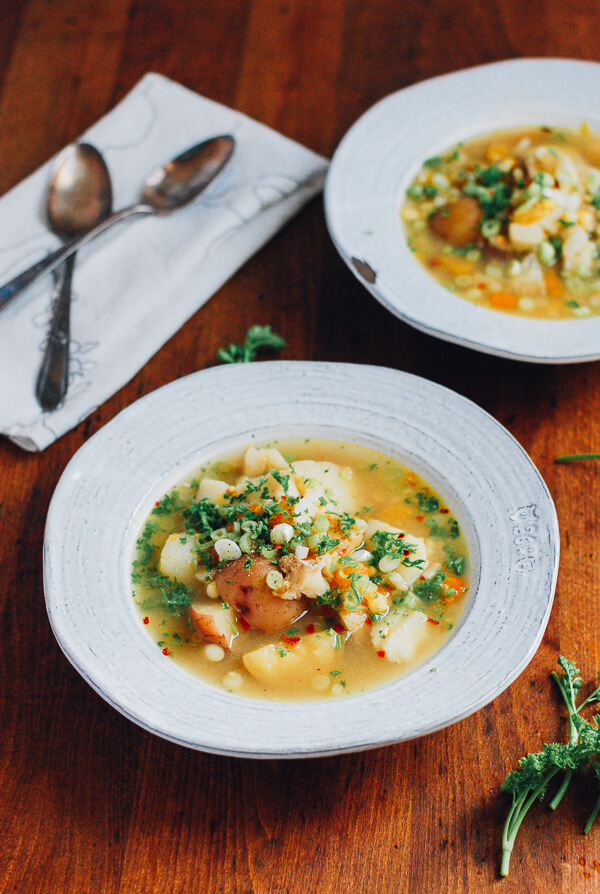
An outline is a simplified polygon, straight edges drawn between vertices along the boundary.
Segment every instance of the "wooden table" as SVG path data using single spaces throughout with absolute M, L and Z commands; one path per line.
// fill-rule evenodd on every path
M 485 356 L 424 336 L 388 314 L 351 275 L 331 245 L 319 199 L 306 208 L 203 307 L 124 388 L 79 426 L 41 454 L 26 454 L 4 439 L 0 442 L 1 606 L 0 892 L 82 894 L 168 892 L 202 894 L 349 894 L 401 892 L 569 892 L 600 891 L 600 822 L 586 839 L 580 833 L 596 796 L 593 781 L 575 785 L 556 816 L 540 805 L 531 812 L 519 837 L 508 881 L 498 877 L 500 834 L 508 803 L 497 787 L 519 756 L 565 734 L 549 676 L 559 651 L 576 660 L 590 682 L 600 665 L 599 465 L 556 466 L 553 458 L 562 453 L 600 448 L 600 369 L 597 363 L 566 367 L 534 366 Z M 78 447 L 123 407 L 166 382 L 214 364 L 217 347 L 243 339 L 247 326 L 268 322 L 289 341 L 283 358 L 376 363 L 426 376 L 471 398 L 505 424 L 533 457 L 556 500 L 562 535 L 562 560 L 555 605 L 543 643 L 529 667 L 510 688 L 475 716 L 422 740 L 357 755 L 287 762 L 226 759 L 179 748 L 136 727 L 100 699 L 67 662 L 52 635 L 45 610 L 42 583 L 42 543 L 46 509 L 61 472 Z M 113 106 L 147 70 L 162 72 L 210 98 L 234 107 L 329 156 L 349 125 L 377 99 L 423 78 L 502 58 L 537 55 L 600 59 L 600 17 L 595 0 L 533 2 L 414 0 L 224 0 L 200 4 L 177 0 L 3 0 L 0 36 L 0 194 L 9 189 Z

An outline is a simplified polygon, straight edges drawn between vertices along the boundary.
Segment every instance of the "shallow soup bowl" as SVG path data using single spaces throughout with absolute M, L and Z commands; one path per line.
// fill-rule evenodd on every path
M 117 710 L 146 729 L 176 743 L 211 752 L 246 757 L 302 757 L 357 751 L 418 737 L 466 718 L 502 692 L 529 663 L 541 639 L 550 613 L 557 574 L 559 542 L 555 509 L 543 480 L 520 445 L 493 418 L 465 398 L 427 380 L 385 368 L 344 364 L 276 362 L 220 367 L 200 372 L 161 388 L 123 411 L 84 445 L 68 465 L 58 485 L 49 510 L 44 547 L 44 580 L 49 619 L 62 650 L 88 683 Z M 395 681 L 363 694 L 307 703 L 247 699 L 213 687 L 163 656 L 141 623 L 132 595 L 131 564 L 140 528 L 157 499 L 204 462 L 253 444 L 310 436 L 368 447 L 399 461 L 423 477 L 450 506 L 466 538 L 471 566 L 471 587 L 465 610 L 447 642 L 431 657 Z
M 600 110 L 597 99 L 600 88 L 600 64 L 558 59 L 519 59 L 480 66 L 427 80 L 387 96 L 367 111 L 347 132 L 335 153 L 325 186 L 325 208 L 329 232 L 342 258 L 371 294 L 395 315 L 411 325 L 436 337 L 497 356 L 539 363 L 569 363 L 600 359 L 600 316 L 563 320 L 533 319 L 478 306 L 446 290 L 414 258 L 407 243 L 407 232 L 399 213 L 408 189 L 424 161 L 472 138 L 503 129 L 539 126 L 576 129 L 586 122 L 594 133 L 600 133 Z

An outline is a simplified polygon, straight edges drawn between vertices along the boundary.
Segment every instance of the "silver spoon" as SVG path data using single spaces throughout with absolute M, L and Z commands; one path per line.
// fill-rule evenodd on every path
M 146 181 L 138 203 L 113 214 L 89 231 L 73 239 L 32 266 L 0 288 L 0 309 L 27 286 L 60 264 L 75 251 L 114 224 L 133 215 L 164 215 L 189 203 L 201 193 L 225 166 L 234 149 L 234 139 L 230 136 L 218 136 L 196 145 L 155 171 Z
M 48 221 L 53 231 L 65 239 L 87 232 L 110 214 L 112 207 L 112 190 L 109 172 L 103 158 L 95 147 L 85 142 L 68 147 L 60 157 L 48 189 L 47 202 Z M 68 386 L 70 342 L 70 314 L 72 278 L 76 255 L 74 251 L 55 271 L 56 278 L 55 295 L 47 342 L 36 386 L 36 397 L 43 410 L 54 410 L 65 396 Z

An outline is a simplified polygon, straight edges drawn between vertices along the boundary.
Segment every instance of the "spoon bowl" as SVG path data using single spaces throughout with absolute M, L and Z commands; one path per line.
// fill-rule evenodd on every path
M 146 180 L 141 196 L 142 204 L 150 206 L 155 214 L 166 214 L 189 203 L 199 195 L 218 174 L 233 152 L 234 138 L 228 135 L 217 137 L 186 150 L 172 161 L 154 171 Z
M 110 175 L 103 157 L 95 147 L 87 143 L 70 145 L 59 157 L 56 169 L 48 188 L 47 199 L 47 212 L 49 225 L 55 233 L 64 238 L 71 238 L 87 231 L 109 216 L 112 209 L 112 191 Z

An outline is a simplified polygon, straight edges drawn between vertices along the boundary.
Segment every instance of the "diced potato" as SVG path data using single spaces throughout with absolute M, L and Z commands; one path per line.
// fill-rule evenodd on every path
M 509 224 L 509 239 L 515 249 L 522 251 L 534 249 L 545 237 L 544 231 L 540 223 L 522 224 L 513 222 Z
M 341 622 L 349 633 L 351 634 L 362 628 L 366 621 L 368 616 L 366 607 L 363 605 L 358 606 L 355 610 L 349 611 L 342 608 L 338 612 Z
M 197 563 L 197 557 L 194 550 L 197 539 L 196 535 L 173 533 L 167 538 L 160 555 L 158 566 L 159 572 L 167 577 L 176 579 L 187 586 L 194 587 L 197 583 L 196 574 L 198 570 Z
M 229 486 L 227 483 L 219 480 L 204 478 L 200 482 L 196 497 L 196 501 L 203 499 L 210 499 L 213 503 L 222 504 L 224 496 Z
M 290 585 L 290 590 L 286 593 L 285 598 L 296 599 L 303 595 L 313 599 L 324 594 L 329 589 L 329 585 L 323 576 L 322 569 L 326 561 L 325 556 L 317 560 L 302 560 L 293 555 L 286 555 L 281 558 L 279 565 L 281 571 Z
M 341 653 L 335 646 L 336 641 L 344 641 L 338 636 L 329 635 L 325 632 L 304 635 L 298 644 L 292 647 L 286 647 L 281 643 L 280 652 L 275 644 L 269 644 L 247 653 L 243 658 L 244 666 L 254 678 L 265 684 L 277 686 L 299 684 L 309 677 L 322 672 L 327 673 L 333 669 Z
M 595 251 L 595 244 L 589 239 L 588 235 L 582 227 L 576 225 L 568 229 L 568 234 L 565 238 L 563 244 L 563 260 L 564 268 L 567 272 L 573 270 L 580 275 L 585 275 L 591 272 Z
M 423 564 L 407 566 L 400 564 L 394 569 L 394 573 L 400 575 L 405 583 L 409 584 L 417 578 L 423 571 L 427 564 L 427 552 L 424 540 L 413 536 L 405 532 L 405 536 L 403 540 L 407 545 L 416 546 L 415 551 L 410 553 L 409 559 L 412 561 L 419 560 L 423 560 Z M 372 546 L 372 537 L 377 531 L 381 531 L 393 533 L 401 533 L 400 529 L 392 526 L 382 521 L 374 519 L 370 520 L 364 533 L 365 543 L 369 550 Z
M 269 471 L 274 469 L 279 470 L 289 471 L 289 465 L 282 455 L 277 449 L 273 448 L 258 449 L 254 447 L 249 447 L 246 451 L 243 462 L 243 475 L 249 478 L 255 478 L 264 475 Z
M 387 596 L 380 590 L 374 586 L 367 588 L 367 589 L 364 595 L 364 599 L 369 609 L 372 614 L 378 614 L 387 612 L 389 605 L 389 597 Z
M 402 664 L 409 663 L 417 657 L 417 653 L 423 648 L 431 637 L 434 630 L 434 625 L 428 625 L 426 615 L 421 611 L 405 612 L 400 610 L 391 614 L 373 626 L 371 634 L 371 640 L 376 650 L 384 649 L 387 660 Z
M 293 469 L 297 474 L 314 483 L 307 491 L 295 508 L 295 514 L 299 516 L 313 516 L 319 507 L 319 498 L 323 496 L 333 499 L 337 503 L 336 512 L 350 512 L 355 511 L 358 504 L 353 488 L 353 482 L 342 474 L 345 468 L 335 463 L 319 462 L 308 460 L 302 460 L 293 463 Z
M 221 646 L 225 649 L 230 649 L 233 641 L 239 634 L 234 612 L 230 609 L 225 608 L 221 602 L 216 604 L 192 603 L 189 611 L 190 619 L 195 629 L 200 633 L 210 642 Z
M 291 477 L 287 484 L 287 492 L 283 487 L 270 473 L 266 473 L 266 483 L 264 474 L 253 478 L 242 478 L 235 487 L 235 493 L 240 494 L 248 490 L 248 485 L 255 485 L 258 489 L 254 492 L 249 491 L 246 500 L 250 504 L 259 500 L 259 488 L 261 492 L 266 487 L 269 496 L 275 499 L 280 499 L 287 493 L 288 496 L 295 497 L 299 496 L 296 486 Z

